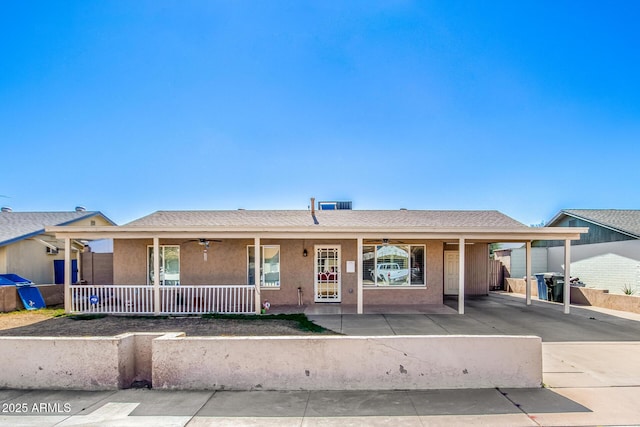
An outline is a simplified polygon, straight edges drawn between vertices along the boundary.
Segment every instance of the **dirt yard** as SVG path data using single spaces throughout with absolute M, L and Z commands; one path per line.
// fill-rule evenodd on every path
M 196 316 L 184 317 L 152 317 L 108 316 L 95 318 L 79 316 L 60 316 L 61 311 L 47 310 L 43 311 L 25 311 L 0 314 L 0 336 L 112 336 L 128 332 L 183 332 L 190 336 L 266 336 L 322 334 L 334 334 L 334 332 L 311 326 L 303 315 L 291 316 L 246 316 L 239 318 L 205 318 Z

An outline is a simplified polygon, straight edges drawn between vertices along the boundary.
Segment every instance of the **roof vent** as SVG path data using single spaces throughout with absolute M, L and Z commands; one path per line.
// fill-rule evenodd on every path
M 2 207 L 0 210 L 2 211 L 0 212 L 8 213 L 12 212 L 12 208 L 10 207 Z
M 82 206 L 76 206 L 75 209 L 76 212 L 85 212 L 86 210 L 86 208 Z

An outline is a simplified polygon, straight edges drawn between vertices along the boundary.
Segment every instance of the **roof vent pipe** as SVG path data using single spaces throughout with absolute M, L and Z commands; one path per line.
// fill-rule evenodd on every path
M 2 211 L 0 212 L 8 213 L 12 212 L 12 208 L 10 207 L 2 207 L 0 210 Z
M 311 203 L 311 212 L 312 216 L 315 216 L 315 197 L 311 197 L 310 201 Z
M 82 206 L 76 206 L 75 209 L 76 212 L 85 212 L 86 210 L 86 208 Z

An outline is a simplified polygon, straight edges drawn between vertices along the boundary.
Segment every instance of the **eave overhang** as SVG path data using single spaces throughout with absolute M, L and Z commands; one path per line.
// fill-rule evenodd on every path
M 445 228 L 423 227 L 320 227 L 316 226 L 294 227 L 238 227 L 216 226 L 162 227 L 93 226 L 89 227 L 46 227 L 47 233 L 53 233 L 58 238 L 83 239 L 91 240 L 98 239 L 149 239 L 157 237 L 161 239 L 241 239 L 245 238 L 298 239 L 385 239 L 444 240 L 464 238 L 468 241 L 495 242 L 521 242 L 537 240 L 580 240 L 580 235 L 588 232 L 588 227 L 492 228 L 467 227 Z

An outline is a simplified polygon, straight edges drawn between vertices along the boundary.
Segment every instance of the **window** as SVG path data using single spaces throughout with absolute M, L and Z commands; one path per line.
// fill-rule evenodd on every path
M 280 288 L 280 246 L 276 245 L 266 245 L 264 246 L 260 246 L 261 252 L 261 279 L 260 284 L 261 288 Z M 255 285 L 255 279 L 254 275 L 255 271 L 255 246 L 248 246 L 248 260 L 247 264 L 248 268 L 248 283 L 251 285 Z
M 426 282 L 425 277 L 425 245 L 379 245 L 375 246 L 369 245 L 363 247 L 363 282 L 365 286 L 424 286 Z
M 160 285 L 172 286 L 176 286 L 180 284 L 180 247 L 172 245 L 162 245 L 159 247 L 160 269 Z M 148 270 L 147 280 L 150 286 L 154 283 L 154 246 L 148 246 Z

